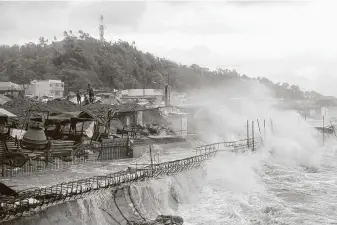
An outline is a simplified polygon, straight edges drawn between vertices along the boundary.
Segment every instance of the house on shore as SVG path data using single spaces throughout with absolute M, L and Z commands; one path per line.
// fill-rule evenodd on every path
M 164 100 L 164 90 L 160 89 L 129 89 L 127 90 L 122 90 L 121 93 L 121 100 L 138 99 L 143 99 L 152 100 L 150 99 Z
M 24 89 L 23 86 L 12 82 L 0 82 L 0 95 L 3 95 L 9 97 L 23 97 L 24 93 Z
M 29 85 L 25 91 L 25 95 L 28 95 L 33 97 L 37 97 L 39 98 L 45 96 L 55 98 L 62 98 L 64 95 L 64 84 L 65 83 L 60 80 L 33 80 L 30 85 Z
M 104 104 L 109 104 L 111 105 L 120 104 L 120 102 L 117 96 L 117 92 L 100 92 L 95 95 L 96 99 L 100 101 Z

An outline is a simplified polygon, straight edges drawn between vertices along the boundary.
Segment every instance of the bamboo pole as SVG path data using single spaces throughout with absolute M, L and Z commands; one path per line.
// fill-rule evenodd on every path
M 261 144 L 263 144 L 263 140 L 261 131 L 259 123 L 259 121 L 257 118 L 257 122 L 260 135 Z
M 323 145 L 324 147 L 325 138 L 325 134 L 324 136 L 325 131 L 324 124 L 324 117 L 323 115 L 323 119 L 322 130 L 322 135 L 323 141 Z
M 247 120 L 247 144 L 248 150 L 250 148 L 249 141 L 249 120 Z
M 337 137 L 335 130 L 335 128 L 330 120 L 330 124 L 333 130 L 335 137 Z
M 261 134 L 260 125 L 259 124 L 259 120 L 257 118 L 257 122 L 260 135 Z
M 5 166 L 3 162 L 2 163 L 2 169 L 1 173 L 2 177 L 5 177 Z
M 270 120 L 271 128 L 273 135 L 274 133 L 273 122 L 272 121 L 270 117 Z
M 255 149 L 255 145 L 254 147 L 255 144 L 254 141 L 254 121 L 252 121 L 252 151 L 256 150 Z
M 150 146 L 150 150 L 149 148 L 150 152 L 150 156 L 151 166 L 151 172 L 153 176 L 153 164 L 152 151 L 151 144 Z
M 266 120 L 264 118 L 264 138 L 266 138 Z

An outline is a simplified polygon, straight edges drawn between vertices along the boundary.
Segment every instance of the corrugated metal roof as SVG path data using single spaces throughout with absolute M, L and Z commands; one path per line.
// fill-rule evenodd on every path
M 115 93 L 110 93 L 107 92 L 103 93 L 97 93 L 96 96 L 106 95 L 107 96 L 115 96 Z
M 163 95 L 163 90 L 159 89 L 127 89 L 129 90 L 124 90 L 122 91 L 122 95 L 133 96 L 144 96 L 142 95 L 151 96 L 159 96 Z
M 9 117 L 15 117 L 17 116 L 8 111 L 2 108 L 0 108 L 0 115 L 5 115 Z
M 23 90 L 23 88 L 18 84 L 10 82 L 0 82 L 0 90 Z
M 7 96 L 1 95 L 0 96 L 0 105 L 2 105 L 6 103 L 7 102 L 11 101 L 13 99 L 8 98 Z

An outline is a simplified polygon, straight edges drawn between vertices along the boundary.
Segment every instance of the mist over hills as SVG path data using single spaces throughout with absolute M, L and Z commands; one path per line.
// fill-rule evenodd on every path
M 164 58 L 157 57 L 150 53 L 141 51 L 132 43 L 120 40 L 114 42 L 98 40 L 81 30 L 76 33 L 72 31 L 64 31 L 64 38 L 60 40 L 49 40 L 40 36 L 38 44 L 31 42 L 21 46 L 17 45 L 9 46 L 4 45 L 0 46 L 0 81 L 11 81 L 20 84 L 29 84 L 32 79 L 60 79 L 65 82 L 65 92 L 86 88 L 89 82 L 95 88 L 110 88 L 119 89 L 142 88 L 161 88 L 169 82 L 173 89 L 177 91 L 185 91 L 199 89 L 205 87 L 211 87 L 220 86 L 224 89 L 234 84 L 239 85 L 249 82 L 260 82 L 270 89 L 274 97 L 290 100 L 302 100 L 313 98 L 322 97 L 322 95 L 314 91 L 302 91 L 298 85 L 291 85 L 287 83 L 274 83 L 266 78 L 251 78 L 243 74 L 239 74 L 236 70 L 220 69 L 213 71 L 194 64 L 189 66 L 180 64 Z M 238 95 L 249 95 L 240 88 Z

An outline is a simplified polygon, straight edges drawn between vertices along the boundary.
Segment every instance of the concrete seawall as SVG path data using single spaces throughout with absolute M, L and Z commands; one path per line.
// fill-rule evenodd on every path
M 181 189 L 191 189 L 191 183 L 188 179 L 195 176 L 183 176 L 187 173 L 193 173 L 193 171 L 200 171 L 205 162 L 215 155 L 218 151 L 227 150 L 237 150 L 243 148 L 250 140 L 238 140 L 240 141 L 215 143 L 196 147 L 197 155 L 177 160 L 171 160 L 161 163 L 157 163 L 141 168 L 135 168 L 108 174 L 103 176 L 97 176 L 69 182 L 57 184 L 52 186 L 28 190 L 21 192 L 17 197 L 11 197 L 1 196 L 0 216 L 9 222 L 3 224 L 98 224 L 127 224 L 131 221 L 141 224 L 141 222 L 154 219 L 161 214 L 170 214 L 176 209 L 180 199 L 185 199 L 182 195 L 176 193 L 186 193 L 187 196 L 190 191 L 178 191 Z M 257 143 L 255 139 L 253 142 Z
M 189 187 L 187 183 L 179 184 L 190 179 L 200 180 L 203 175 L 201 168 L 187 171 L 177 175 L 164 177 L 157 180 L 151 180 L 142 182 L 138 182 L 117 191 L 113 191 L 108 189 L 95 193 L 82 199 L 74 200 L 49 207 L 42 211 L 28 217 L 22 217 L 9 221 L 0 223 L 4 225 L 53 225 L 57 224 L 66 225 L 80 225 L 84 224 L 93 225 L 126 225 L 130 222 L 134 222 L 140 225 L 146 221 L 154 220 L 158 215 L 164 214 L 169 215 L 171 214 L 178 215 L 177 209 L 179 204 L 183 204 L 176 199 L 184 199 L 184 196 L 175 196 L 179 193 L 185 193 L 196 187 Z M 184 187 L 186 190 L 179 190 Z

